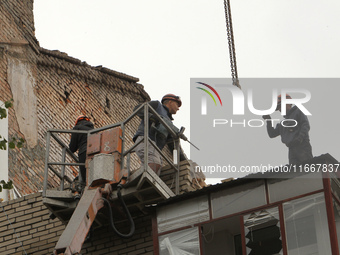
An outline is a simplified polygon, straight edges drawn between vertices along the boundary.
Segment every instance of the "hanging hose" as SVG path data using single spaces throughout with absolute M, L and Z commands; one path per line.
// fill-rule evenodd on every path
M 123 238 L 129 238 L 134 234 L 135 230 L 135 225 L 130 213 L 121 195 L 121 194 L 120 190 L 122 189 L 122 185 L 120 183 L 117 187 L 117 195 L 123 206 L 125 212 L 126 212 L 128 219 L 130 223 L 130 231 L 128 234 L 124 234 L 118 231 L 115 226 L 113 220 L 113 216 L 112 209 L 108 200 L 104 198 L 101 198 L 108 204 L 110 215 L 110 223 L 114 232 L 119 236 Z

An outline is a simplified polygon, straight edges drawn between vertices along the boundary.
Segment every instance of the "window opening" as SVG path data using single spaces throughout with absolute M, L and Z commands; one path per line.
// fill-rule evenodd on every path
M 280 226 L 278 208 L 272 208 L 270 209 L 262 210 L 258 212 L 254 212 L 248 215 L 244 216 L 244 220 L 245 232 L 246 243 L 247 255 L 270 255 L 283 254 L 282 247 L 282 243 Z
M 229 255 L 242 255 L 242 242 L 241 237 L 240 216 L 235 216 L 233 217 L 216 221 L 202 225 L 201 230 L 202 249 L 204 255 L 228 254 Z

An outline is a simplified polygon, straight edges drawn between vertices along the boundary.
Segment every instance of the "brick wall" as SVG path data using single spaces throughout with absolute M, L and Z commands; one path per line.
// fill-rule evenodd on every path
M 0 14 L 1 18 L 0 29 L 1 32 L 0 37 L 0 42 L 3 43 L 19 43 L 25 41 L 37 52 L 39 47 L 38 41 L 35 37 L 34 33 L 35 29 L 34 25 L 33 8 L 33 0 L 2 0 L 0 3 Z
M 45 149 L 45 141 L 44 139 L 47 129 L 72 129 L 77 116 L 84 114 L 90 117 L 96 128 L 119 122 L 125 119 L 132 113 L 133 109 L 136 105 L 149 99 L 148 94 L 144 91 L 143 86 L 137 83 L 138 79 L 130 76 L 100 67 L 92 67 L 81 61 L 68 56 L 64 53 L 42 49 L 38 61 L 38 81 L 36 86 L 37 96 L 37 108 L 38 130 L 41 146 Z M 126 126 L 126 146 L 132 146 L 132 137 L 139 123 L 137 116 Z M 56 162 L 61 161 L 61 151 L 56 142 L 51 145 L 51 154 L 50 161 Z M 69 143 L 69 134 L 59 136 L 66 145 Z M 68 172 L 76 174 L 78 168 L 70 167 Z M 133 161 L 136 162 L 136 156 Z M 53 180 L 53 174 L 50 179 Z
M 24 248 L 27 254 L 51 254 L 53 248 L 64 228 L 61 222 L 57 221 L 53 221 L 49 219 L 49 211 L 42 203 L 41 193 L 37 193 L 28 195 L 12 201 L 1 203 L 0 212 L 0 254 L 25 254 L 23 251 Z M 8 224 L 10 220 L 12 225 Z M 15 234 L 13 229 L 15 229 L 16 234 Z M 8 222 L 7 215 L 9 219 Z
M 194 191 L 202 188 L 207 186 L 205 182 L 205 175 L 199 172 L 195 172 L 194 168 L 196 164 L 190 161 L 182 161 L 180 163 L 179 186 L 179 193 L 181 194 Z M 170 187 L 174 194 L 176 189 L 175 184 L 175 174 L 174 170 L 171 166 L 167 165 L 162 168 L 160 177 L 168 187 Z
M 0 210 L 0 254 L 13 255 L 25 254 L 23 250 L 24 248 L 27 254 L 36 255 L 51 255 L 65 227 L 58 218 L 53 220 L 49 218 L 50 212 L 42 201 L 42 194 L 39 192 L 33 194 L 27 195 L 15 200 L 1 203 Z M 112 254 L 110 255 L 120 254 L 135 255 L 142 254 L 153 255 L 152 221 L 150 215 L 136 215 L 134 219 L 136 230 L 133 236 L 128 239 L 123 239 L 117 236 L 112 230 L 110 226 L 105 225 L 97 228 L 90 233 L 91 238 L 85 242 L 82 248 L 81 254 L 96 255 Z M 180 193 L 193 191 L 199 188 L 196 180 L 192 177 L 189 162 L 181 162 L 180 173 Z M 169 166 L 165 166 L 162 170 L 161 179 L 175 192 L 174 179 L 174 172 Z M 120 232 L 125 233 L 129 233 L 129 227 L 126 221 L 122 221 L 115 225 Z M 100 211 L 106 215 L 107 209 L 104 208 Z
M 9 150 L 9 176 L 18 190 L 22 195 L 29 194 L 18 199 L 2 203 L 0 209 L 0 255 L 24 254 L 23 247 L 29 255 L 51 254 L 65 226 L 57 219 L 53 220 L 49 218 L 49 211 L 42 203 L 41 193 L 36 191 L 42 190 L 46 142 L 45 143 L 46 129 L 72 129 L 77 115 L 84 114 L 90 117 L 96 128 L 122 121 L 131 114 L 133 109 L 137 104 L 150 100 L 142 85 L 138 84 L 137 78 L 101 67 L 94 67 L 58 51 L 51 51 L 40 47 L 38 42 L 34 35 L 33 8 L 33 0 L 2 0 L 0 6 L 0 100 L 5 101 L 14 98 L 14 107 L 9 110 L 9 137 L 22 138 L 26 140 L 24 148 Z M 152 230 L 151 217 L 147 215 L 135 218 L 136 232 L 130 239 L 125 240 L 116 236 L 108 226 L 101 227 L 91 232 L 91 239 L 83 245 L 82 254 L 153 254 Z M 185 164 L 181 166 L 180 185 L 183 193 L 197 189 L 196 182 L 190 174 L 189 166 Z M 132 137 L 140 121 L 136 116 L 126 127 L 127 147 L 132 145 Z M 165 167 L 161 177 L 174 191 L 174 172 Z M 61 161 L 61 149 L 55 142 L 51 144 L 50 161 Z M 52 173 L 49 177 L 49 187 L 55 187 L 59 183 Z M 73 178 L 77 173 L 77 167 L 67 167 L 67 174 Z M 61 134 L 60 139 L 67 145 L 69 141 L 69 134 Z M 133 167 L 138 167 L 138 161 L 135 156 L 132 163 Z M 124 223 L 117 226 L 124 231 Z
M 40 54 L 36 56 L 37 64 L 31 63 L 30 59 L 24 58 L 30 55 L 23 49 L 21 59 L 15 59 L 10 53 L 14 46 L 7 46 L 8 50 L 3 56 L 4 67 L 9 60 L 14 63 L 18 63 L 19 67 L 30 74 L 23 78 L 23 84 L 32 77 L 33 81 L 30 96 L 21 95 L 13 91 L 15 84 L 7 85 L 6 93 L 9 98 L 14 98 L 14 109 L 11 109 L 9 123 L 10 129 L 9 136 L 22 137 L 26 140 L 24 148 L 9 151 L 9 175 L 21 194 L 29 194 L 42 189 L 43 177 L 43 170 L 45 159 L 45 138 L 47 129 L 72 129 L 77 116 L 84 114 L 90 117 L 96 128 L 121 121 L 130 115 L 137 104 L 149 99 L 147 93 L 143 90 L 143 86 L 137 83 L 138 79 L 126 75 L 100 68 L 95 68 L 90 66 L 59 52 L 52 52 L 40 48 Z M 127 145 L 133 144 L 131 138 L 139 122 L 135 117 L 125 129 L 128 136 Z M 52 150 L 50 160 L 56 162 L 61 161 L 61 148 L 55 143 L 51 145 Z M 26 106 L 18 104 L 23 98 L 29 98 L 31 107 L 29 112 L 23 110 Z M 69 134 L 64 134 L 59 137 L 67 146 L 69 142 Z M 71 167 L 68 172 L 76 175 L 77 169 Z M 12 77 L 18 77 L 14 73 Z
M 132 113 L 132 109 L 139 103 L 150 100 L 142 85 L 138 84 L 138 79 L 131 76 L 101 67 L 93 67 L 64 53 L 57 51 L 52 51 L 41 48 L 34 35 L 33 0 L 20 0 L 7 1 L 0 1 L 0 18 L 1 22 L 0 47 L 0 100 L 5 101 L 14 98 L 14 107 L 9 110 L 9 137 L 22 138 L 26 140 L 24 148 L 9 150 L 9 177 L 22 195 L 32 193 L 42 189 L 45 157 L 45 138 L 47 129 L 72 129 L 76 117 L 82 114 L 88 115 L 97 128 L 123 120 Z M 140 121 L 135 117 L 126 128 L 126 132 L 129 137 L 127 145 L 133 144 L 131 138 Z M 61 151 L 55 142 L 52 146 L 50 161 L 61 161 Z M 77 174 L 77 168 L 68 166 L 67 173 L 71 179 Z M 56 186 L 57 180 L 52 173 L 50 179 L 50 186 Z M 70 137 L 62 134 L 60 138 L 67 146 Z M 137 165 L 136 157 L 133 157 L 133 166 Z
M 8 111 L 8 122 L 9 124 L 8 137 L 23 138 L 30 141 L 30 134 L 24 132 L 31 123 L 30 113 L 35 113 L 31 109 L 27 108 L 30 100 L 25 94 L 20 98 L 15 97 L 12 90 L 14 88 L 18 91 L 26 88 L 25 83 L 20 86 L 16 81 L 12 80 L 16 78 L 24 80 L 26 79 L 15 74 L 22 71 L 28 80 L 30 74 L 34 76 L 35 70 L 35 53 L 30 47 L 27 42 L 17 43 L 0 43 L 0 64 L 1 68 L 0 73 L 0 100 L 6 101 L 12 98 L 14 101 L 15 106 Z M 25 143 L 25 147 L 20 151 L 16 149 L 14 150 L 9 150 L 9 176 L 12 180 L 16 180 L 20 185 L 18 186 L 20 191 L 24 194 L 28 194 L 35 190 L 38 190 L 35 184 L 35 178 L 32 178 L 32 187 L 28 181 L 32 176 L 31 172 L 34 164 L 34 159 L 38 159 L 38 154 L 43 153 L 41 147 L 37 146 L 27 147 L 27 143 Z M 21 68 L 13 71 L 13 64 Z M 17 171 L 12 171 L 14 164 L 16 167 Z M 22 183 L 26 183 L 30 185 L 23 187 Z M 36 129 L 32 124 L 32 129 Z
M 65 227 L 57 218 L 53 220 L 49 218 L 49 210 L 43 205 L 41 193 L 37 192 L 9 202 L 1 203 L 0 212 L 0 254 L 13 255 L 20 255 L 25 254 L 23 248 L 28 255 L 51 255 L 56 244 Z M 134 255 L 141 254 L 145 254 L 149 255 L 153 254 L 153 249 L 151 220 L 150 216 L 144 216 L 135 219 L 136 231 L 134 235 L 128 239 L 123 239 L 114 234 L 109 226 L 105 226 L 97 229 L 91 232 L 91 237 L 88 241 L 84 243 L 81 253 L 89 255 L 120 254 Z M 118 223 L 117 228 L 123 232 L 128 232 L 124 226 Z M 12 225 L 9 224 L 6 214 L 7 214 Z M 13 228 L 17 231 L 15 234 Z

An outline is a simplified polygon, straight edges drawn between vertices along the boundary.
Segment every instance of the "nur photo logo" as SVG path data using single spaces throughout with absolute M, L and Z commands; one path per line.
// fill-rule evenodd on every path
M 281 115 L 286 115 L 286 105 L 294 105 L 302 111 L 306 115 L 312 115 L 308 110 L 303 104 L 309 102 L 311 98 L 311 94 L 308 90 L 304 89 L 288 88 L 284 88 L 280 90 L 273 88 L 271 92 L 271 98 L 266 98 L 265 100 L 268 101 L 271 99 L 271 107 L 268 109 L 257 109 L 254 105 L 254 98 L 256 99 L 253 92 L 253 89 L 248 89 L 245 91 L 243 91 L 237 87 L 230 85 L 219 84 L 214 86 L 219 88 L 232 96 L 232 100 L 230 100 L 230 104 L 224 105 L 224 107 L 232 107 L 233 115 L 245 115 L 245 106 L 247 106 L 249 111 L 253 114 L 258 116 L 271 114 L 276 111 L 277 105 L 277 99 L 279 95 L 287 95 L 291 94 L 300 95 L 297 97 L 282 97 L 281 108 Z M 195 82 L 210 89 L 217 97 L 219 101 L 222 107 L 222 101 L 220 95 L 213 86 L 206 83 L 200 82 Z M 201 96 L 201 115 L 207 115 L 207 100 L 205 96 Z M 214 102 L 215 106 L 217 106 L 217 103 L 213 94 L 209 90 L 199 87 L 195 88 L 202 90 L 208 94 Z
M 207 87 L 208 88 L 216 95 L 219 101 L 221 106 L 222 106 L 222 101 L 219 94 L 217 92 L 213 87 L 205 83 L 201 82 L 197 82 L 197 83 Z M 202 115 L 206 115 L 207 113 L 207 101 L 206 97 L 202 97 L 201 104 L 201 113 Z M 216 107 L 217 105 L 216 101 L 215 99 L 211 92 L 204 88 L 199 87 L 195 87 L 197 88 L 204 91 L 205 92 L 212 98 L 215 104 Z
M 261 92 L 256 88 L 241 89 L 228 83 L 214 82 L 209 82 L 195 81 L 195 85 L 199 84 L 200 86 L 194 86 L 198 89 L 206 93 L 196 93 L 200 97 L 195 99 L 200 99 L 200 108 L 195 108 L 196 110 L 200 109 L 200 115 L 203 116 L 211 117 L 212 127 L 224 126 L 237 127 L 263 127 L 266 122 L 270 122 L 273 127 L 278 123 L 285 127 L 290 123 L 290 127 L 295 127 L 298 123 L 287 118 L 282 120 L 263 117 L 272 114 L 276 111 L 280 111 L 281 116 L 286 116 L 290 106 L 294 106 L 299 109 L 302 113 L 308 116 L 312 115 L 305 105 L 311 100 L 311 94 L 309 90 L 298 88 L 281 88 L 269 87 Z M 220 107 L 216 108 L 218 105 L 219 100 Z M 212 101 L 208 101 L 209 99 L 208 94 Z M 294 95 L 290 98 L 289 94 Z M 281 97 L 282 95 L 289 95 Z M 222 105 L 222 98 L 224 102 Z

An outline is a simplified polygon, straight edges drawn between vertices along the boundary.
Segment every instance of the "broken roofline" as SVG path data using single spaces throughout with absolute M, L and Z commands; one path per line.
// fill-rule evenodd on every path
M 251 174 L 244 177 L 222 183 L 217 184 L 208 186 L 198 190 L 185 193 L 172 197 L 164 201 L 158 203 L 153 207 L 160 207 L 166 205 L 175 203 L 184 200 L 197 197 L 203 195 L 223 189 L 228 188 L 236 187 L 236 186 L 252 182 L 259 180 L 270 179 L 288 179 L 290 178 L 304 175 L 309 173 L 297 173 L 291 174 L 293 173 L 275 172 L 265 172 L 261 173 Z M 328 153 L 315 157 L 311 160 L 305 163 L 307 164 L 339 164 L 339 161 L 337 160 Z
M 144 89 L 144 86 L 138 83 L 139 79 L 135 77 L 122 73 L 100 66 L 94 67 L 89 65 L 84 61 L 71 57 L 64 53 L 57 50 L 48 50 L 40 47 L 39 51 L 41 55 L 38 58 L 37 65 L 43 66 L 54 67 L 63 71 L 80 76 L 86 79 L 91 80 L 97 83 L 102 83 L 106 85 L 113 85 L 118 88 L 127 92 L 141 95 L 146 101 L 150 101 L 150 97 Z M 115 82 L 113 83 L 110 77 L 117 78 L 133 83 L 133 84 L 126 85 Z M 75 65 L 79 67 L 78 69 L 74 69 L 69 65 Z M 56 59 L 54 61 L 50 57 Z
M 84 61 L 74 58 L 68 55 L 67 53 L 61 52 L 58 50 L 48 50 L 44 48 L 40 47 L 39 49 L 40 53 L 57 58 L 64 60 L 73 64 L 74 64 L 94 69 L 101 72 L 111 75 L 115 76 L 115 77 L 119 78 L 132 82 L 139 82 L 139 78 L 134 77 L 123 73 L 119 72 L 100 66 L 98 66 L 94 67 L 89 65 Z

